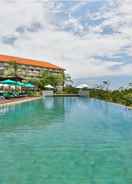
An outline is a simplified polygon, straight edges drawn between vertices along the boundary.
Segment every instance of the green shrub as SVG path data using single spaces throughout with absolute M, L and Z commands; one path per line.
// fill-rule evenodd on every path
M 65 87 L 64 89 L 64 93 L 67 94 L 78 94 L 79 90 L 79 89 L 72 87 Z

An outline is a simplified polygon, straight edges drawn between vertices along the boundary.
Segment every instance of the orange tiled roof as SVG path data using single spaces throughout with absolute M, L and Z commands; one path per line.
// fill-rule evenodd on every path
M 23 58 L 12 56 L 4 55 L 0 55 L 0 62 L 16 62 L 17 64 L 28 65 L 39 67 L 51 69 L 55 69 L 64 70 L 64 69 L 53 64 L 51 64 L 45 61 L 41 61 L 30 59 Z

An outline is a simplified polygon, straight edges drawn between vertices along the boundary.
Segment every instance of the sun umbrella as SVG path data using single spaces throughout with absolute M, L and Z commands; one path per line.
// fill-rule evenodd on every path
M 45 88 L 51 89 L 55 89 L 54 88 L 53 86 L 49 84 L 50 85 L 46 85 Z
M 24 83 L 24 87 L 30 88 L 34 88 L 35 86 L 33 84 L 29 83 Z
M 82 84 L 76 87 L 79 89 L 88 88 L 88 85 L 86 84 Z
M 17 82 L 16 85 L 20 87 L 24 87 L 25 84 L 22 82 Z
M 1 81 L 1 84 L 14 85 L 16 85 L 17 82 L 13 80 L 7 79 L 8 80 Z

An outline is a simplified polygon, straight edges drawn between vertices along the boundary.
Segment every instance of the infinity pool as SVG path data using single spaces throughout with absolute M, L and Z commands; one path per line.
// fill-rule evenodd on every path
M 128 111 L 125 107 L 91 99 L 75 97 L 48 97 L 44 99 L 32 102 L 29 102 L 14 106 L 0 108 L 0 184 L 132 184 L 132 111 Z

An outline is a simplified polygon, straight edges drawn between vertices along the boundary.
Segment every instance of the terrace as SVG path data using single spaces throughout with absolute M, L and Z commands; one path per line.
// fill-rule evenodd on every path
M 0 104 L 7 104 L 11 103 L 20 102 L 24 100 L 25 102 L 26 98 L 28 101 L 29 99 L 34 97 L 34 93 L 37 89 L 33 84 L 29 83 L 25 83 L 18 81 L 7 79 L 8 80 L 4 80 L 0 82 Z

